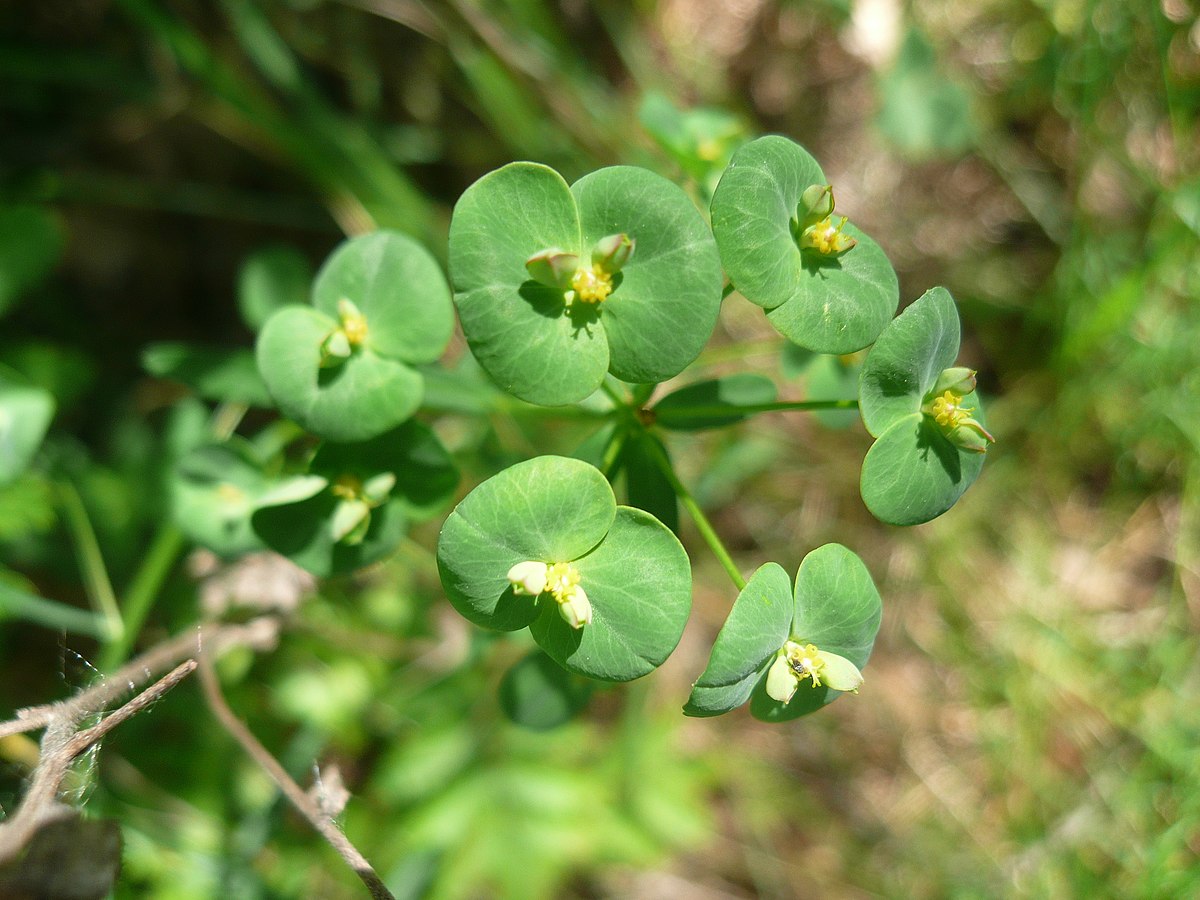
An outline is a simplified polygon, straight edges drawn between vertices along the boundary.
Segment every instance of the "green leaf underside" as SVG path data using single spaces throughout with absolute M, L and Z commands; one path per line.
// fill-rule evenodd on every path
M 371 511 L 369 527 L 362 541 L 353 545 L 336 542 L 333 537 L 331 523 L 340 502 L 329 490 L 322 490 L 311 498 L 295 503 L 273 506 L 261 506 L 252 516 L 253 529 L 269 547 L 319 578 L 348 573 L 383 559 L 396 549 L 404 535 L 408 525 L 403 503 L 398 499 L 392 499 Z
M 757 570 L 738 596 L 726 621 L 715 641 L 707 667 L 695 683 L 688 701 L 682 710 L 688 716 L 712 716 L 722 714 L 744 704 L 790 634 L 795 605 L 791 580 L 784 569 L 776 563 L 767 563 Z
M 38 450 L 54 415 L 56 405 L 52 395 L 41 388 L 25 384 L 20 378 L 6 376 L 6 370 L 0 370 L 0 484 L 11 482 L 21 475 L 32 461 Z
M 549 563 L 575 561 L 594 548 L 608 533 L 617 509 L 611 487 L 596 468 L 579 460 L 547 455 L 514 465 L 481 484 L 459 503 L 442 527 L 437 550 L 439 571 L 448 599 L 465 618 L 484 627 L 507 631 L 528 626 L 538 614 L 533 597 L 514 595 L 506 574 L 515 563 L 531 560 Z
M 324 443 L 312 460 L 313 474 L 291 479 L 260 497 L 252 522 L 255 531 L 267 545 L 320 578 L 342 574 L 383 559 L 397 548 L 410 522 L 433 513 L 450 498 L 458 478 L 449 455 L 426 425 L 410 421 L 371 441 L 355 444 Z M 393 472 L 397 479 L 385 502 L 371 509 L 368 529 L 362 543 L 351 545 L 334 540 L 333 521 L 341 502 L 328 487 L 339 475 L 350 474 L 364 480 L 382 472 Z
M 959 353 L 960 323 L 954 300 L 944 288 L 934 287 L 912 303 L 885 329 L 868 355 L 860 380 L 860 412 L 868 431 L 877 438 L 897 421 L 919 410 L 925 395 L 932 388 L 940 373 L 953 365 Z
M 691 573 L 689 560 L 679 541 L 663 524 L 644 511 L 620 505 L 608 534 L 593 551 L 573 563 L 580 575 L 581 583 L 592 605 L 593 621 L 579 630 L 573 629 L 563 620 L 553 599 L 541 598 L 539 614 L 530 627 L 534 638 L 550 657 L 571 672 L 600 680 L 627 681 L 645 675 L 662 664 L 679 642 L 691 608 Z
M 274 314 L 264 327 L 257 344 L 257 364 L 274 400 L 284 414 L 318 436 L 342 442 L 368 440 L 400 424 L 416 411 L 422 399 L 421 375 L 404 363 L 379 357 L 368 348 L 360 348 L 337 367 L 320 369 L 322 343 L 339 323 L 318 310 L 304 307 L 285 307 Z
M 417 365 L 436 361 L 445 349 L 453 331 L 453 308 L 448 284 L 433 256 L 414 240 L 396 232 L 380 231 L 347 240 L 335 250 L 319 271 L 313 286 L 313 306 L 337 320 L 339 301 L 344 298 L 353 302 L 366 319 L 369 335 L 366 345 L 379 356 Z
M 698 355 L 712 333 L 720 309 L 722 276 L 720 259 L 712 235 L 694 204 L 678 186 L 648 170 L 627 166 L 599 169 L 576 182 L 570 189 L 578 203 L 581 226 L 581 250 L 585 255 L 600 238 L 619 233 L 629 234 L 636 242 L 634 254 L 621 271 L 614 292 L 602 303 L 599 314 L 609 346 L 609 372 L 630 383 L 659 383 L 681 372 Z
M 504 714 L 516 724 L 537 731 L 549 730 L 566 723 L 586 705 L 594 689 L 594 683 L 567 672 L 538 648 L 510 668 L 503 677 L 499 686 L 499 701 Z
M 227 559 L 263 548 L 263 544 L 251 527 L 251 515 L 268 484 L 251 449 L 235 438 L 226 444 L 198 446 L 180 460 L 171 479 L 171 498 L 173 518 L 182 531 L 193 541 Z
M 869 572 L 856 554 L 839 544 L 827 544 L 810 552 L 803 560 L 797 574 L 795 589 L 795 615 L 791 625 L 791 638 L 799 642 L 811 642 L 821 650 L 846 657 L 861 670 L 866 666 L 881 622 L 882 602 Z M 814 689 L 808 681 L 801 683 L 789 703 L 782 704 L 765 693 L 766 667 L 751 697 L 751 713 L 755 718 L 773 722 L 788 721 L 813 712 L 836 699 L 842 693 L 823 686 Z
M 810 185 L 827 183 L 818 163 L 802 148 L 785 137 L 766 136 L 748 144 L 735 153 L 712 199 L 713 230 L 722 260 L 733 284 L 747 299 L 769 311 L 768 317 L 776 329 L 791 341 L 819 353 L 848 353 L 870 345 L 891 319 L 899 300 L 898 281 L 885 255 L 874 241 L 849 223 L 845 229 L 859 244 L 836 258 L 825 258 L 811 251 L 801 251 L 791 231 L 802 192 Z
M 769 378 L 751 373 L 740 373 L 721 378 L 688 385 L 664 397 L 654 408 L 658 424 L 667 429 L 692 430 L 722 427 L 743 420 L 746 416 L 736 411 L 738 406 L 773 402 L 777 395 L 775 385 Z M 728 416 L 699 415 L 689 416 L 686 410 L 693 407 L 730 407 Z
M 263 248 L 255 252 L 245 260 L 238 274 L 238 306 L 242 319 L 250 329 L 257 332 L 277 309 L 287 305 L 304 305 L 308 302 L 312 276 L 312 270 L 305 255 L 295 248 L 287 245 L 277 245 Z
M 977 478 L 982 468 L 986 454 L 961 450 L 950 442 L 931 418 L 918 412 L 893 421 L 871 447 L 864 460 L 860 481 L 862 497 L 871 513 L 886 523 L 903 526 L 927 522 L 948 510 Z M 964 397 L 964 405 L 975 407 L 974 418 L 984 422 L 976 395 L 972 393 Z
M 373 476 L 387 471 L 397 478 L 390 494 L 411 520 L 421 520 L 432 516 L 450 500 L 458 481 L 458 474 L 451 456 L 430 428 L 421 422 L 409 420 L 395 429 L 366 442 L 350 444 L 328 442 L 322 445 L 312 460 L 311 471 L 333 482 L 341 475 L 350 474 L 365 482 Z
M 209 347 L 176 342 L 162 342 L 149 345 L 142 352 L 142 365 L 151 374 L 183 383 L 194 390 L 201 397 L 212 401 L 241 403 L 265 409 L 271 405 L 271 396 L 257 368 L 254 353 L 244 348 Z
M 472 352 L 486 372 L 502 389 L 524 400 L 543 405 L 564 405 L 581 400 L 598 388 L 610 363 L 602 316 L 588 321 L 566 313 L 562 293 L 532 281 L 523 263 L 535 253 L 555 246 L 569 253 L 582 253 L 579 217 L 571 190 L 559 174 L 546 166 L 523 162 L 509 164 L 481 178 L 465 191 L 455 207 L 449 238 L 450 268 L 460 320 Z

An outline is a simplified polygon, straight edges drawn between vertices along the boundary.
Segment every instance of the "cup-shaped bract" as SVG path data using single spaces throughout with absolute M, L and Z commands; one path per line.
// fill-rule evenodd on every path
M 251 520 L 254 530 L 266 545 L 320 578 L 343 574 L 381 560 L 397 548 L 410 523 L 431 517 L 450 500 L 459 477 L 450 456 L 427 425 L 410 420 L 386 433 L 363 443 L 323 443 L 311 461 L 308 474 L 287 478 L 260 496 Z
M 447 347 L 453 328 L 453 311 L 449 287 L 436 261 L 420 244 L 397 232 L 379 231 L 343 242 L 322 266 L 312 288 L 313 307 L 285 306 L 273 313 L 260 332 L 256 353 L 259 369 L 279 410 L 319 437 L 341 442 L 369 440 L 397 426 L 415 413 L 423 396 L 423 379 L 414 367 L 435 361 Z
M 438 565 L 444 590 L 453 606 L 468 620 L 485 627 L 508 632 L 529 626 L 536 642 L 557 663 L 572 673 L 606 681 L 628 681 L 646 674 L 663 663 L 678 643 L 691 608 L 691 574 L 688 558 L 677 538 L 649 512 L 617 505 L 611 487 L 599 471 L 584 461 L 545 455 L 513 466 L 476 487 L 447 518 L 438 541 Z M 509 574 L 522 575 L 524 562 L 540 562 L 555 570 L 569 570 L 590 603 L 591 620 L 575 628 L 566 621 L 549 587 L 537 597 L 515 590 Z
M 750 700 L 752 715 L 765 721 L 787 721 L 813 712 L 836 699 L 841 692 L 827 685 L 801 680 L 787 703 L 773 699 L 767 692 L 768 673 L 789 641 L 819 648 L 824 654 L 836 654 L 862 670 L 869 657 L 881 622 L 882 604 L 870 574 L 858 556 L 840 544 L 825 544 L 806 555 L 797 572 L 794 588 L 784 569 L 773 562 L 760 567 L 740 593 L 713 646 L 709 664 L 695 684 L 683 712 L 696 717 L 721 715 Z
M 947 511 L 979 476 L 986 453 L 962 447 L 929 412 L 931 393 L 944 384 L 943 372 L 961 373 L 954 366 L 960 348 L 960 324 L 955 302 L 947 290 L 937 286 L 907 307 L 886 329 L 868 355 L 862 371 L 859 395 L 860 411 L 866 428 L 876 439 L 865 458 L 860 479 L 861 494 L 869 510 L 879 519 L 895 526 L 925 523 Z M 978 395 L 973 391 L 956 398 L 960 407 L 971 412 L 972 420 L 985 428 Z M 972 379 L 958 378 L 961 384 L 968 387 Z
M 767 317 L 780 333 L 798 345 L 819 353 L 845 354 L 872 344 L 894 314 L 899 301 L 898 284 L 894 270 L 879 246 L 851 223 L 832 222 L 823 230 L 837 233 L 830 249 L 849 247 L 841 252 L 827 254 L 801 245 L 821 242 L 806 241 L 798 231 L 813 199 L 811 188 L 829 185 L 819 165 L 805 149 L 785 137 L 770 135 L 748 143 L 735 153 L 713 196 L 711 207 L 712 228 L 728 278 L 742 295 L 767 311 Z
M 469 187 L 456 204 L 450 230 L 449 251 L 455 302 L 471 351 L 491 378 L 507 392 L 529 402 L 551 406 L 580 401 L 598 388 L 606 372 L 631 383 L 655 383 L 677 375 L 697 356 L 711 334 L 721 305 L 721 266 L 713 237 L 699 212 L 679 187 L 647 170 L 625 166 L 599 169 L 569 186 L 553 168 L 519 161 L 489 173 Z M 575 298 L 571 283 L 579 284 L 607 259 L 613 272 L 601 272 L 607 285 L 587 302 Z M 577 258 L 579 279 L 568 279 L 558 268 Z

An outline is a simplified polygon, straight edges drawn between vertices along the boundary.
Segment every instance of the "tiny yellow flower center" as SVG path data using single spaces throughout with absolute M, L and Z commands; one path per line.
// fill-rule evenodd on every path
M 612 276 L 594 265 L 578 269 L 571 280 L 571 286 L 577 300 L 588 303 L 598 303 L 603 301 L 611 294 L 613 289 Z
M 810 678 L 814 687 L 821 687 L 821 677 L 825 667 L 825 662 L 821 657 L 818 648 L 811 643 L 802 645 L 788 640 L 785 645 L 785 652 L 788 664 L 799 680 Z
M 358 309 L 353 302 L 343 298 L 338 306 L 342 332 L 351 346 L 360 346 L 368 339 L 368 327 L 366 318 Z
M 580 581 L 580 576 L 577 570 L 568 563 L 556 563 L 548 567 L 546 575 L 546 584 L 545 591 L 551 593 L 556 601 L 561 604 L 569 602 L 574 595 L 574 591 Z
M 820 254 L 830 256 L 838 254 L 854 246 L 855 240 L 842 232 L 847 221 L 847 217 L 842 217 L 839 223 L 835 225 L 832 217 L 828 217 L 818 222 L 803 233 L 801 240 L 801 247 L 814 249 Z
M 360 499 L 363 491 L 363 485 L 361 480 L 352 474 L 347 473 L 339 476 L 331 486 L 330 490 L 337 497 L 344 500 L 355 500 Z
M 941 395 L 935 398 L 929 408 L 938 425 L 948 429 L 957 428 L 969 419 L 974 408 L 961 406 L 963 397 L 948 390 Z

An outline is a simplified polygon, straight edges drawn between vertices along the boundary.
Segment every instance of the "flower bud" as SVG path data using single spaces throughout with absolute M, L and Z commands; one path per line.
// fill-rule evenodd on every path
M 940 373 L 930 393 L 934 395 L 939 395 L 949 391 L 960 396 L 964 396 L 976 390 L 976 372 L 966 367 L 953 367 L 944 370 Z
M 864 680 L 860 670 L 849 660 L 839 655 L 825 651 L 818 651 L 822 661 L 822 676 L 826 685 L 831 689 L 846 692 L 857 693 Z
M 976 420 L 968 417 L 957 426 L 946 433 L 946 437 L 956 446 L 965 451 L 979 453 L 985 453 L 991 443 L 995 442 L 994 437 Z
M 324 368 L 330 368 L 338 366 L 351 356 L 352 349 L 351 345 L 344 331 L 339 328 L 331 332 L 322 343 L 320 350 L 321 357 L 320 366 Z
M 514 594 L 521 595 L 539 595 L 546 589 L 548 566 L 544 563 L 533 561 L 523 561 L 511 567 L 507 574 L 507 579 L 512 585 Z
M 833 193 L 831 185 L 814 184 L 804 190 L 797 208 L 797 218 L 802 224 L 807 225 L 813 224 L 832 215 L 835 205 Z
M 543 285 L 565 291 L 570 288 L 572 279 L 579 267 L 580 261 L 578 255 L 566 252 L 558 248 L 548 248 L 532 255 L 525 261 L 525 266 L 531 278 Z
M 592 250 L 592 262 L 593 266 L 611 275 L 616 273 L 628 262 L 635 248 L 635 240 L 623 233 L 606 236 L 597 241 Z
M 592 607 L 582 587 L 575 585 L 567 591 L 562 599 L 558 599 L 560 613 L 565 621 L 574 629 L 578 630 L 592 621 Z

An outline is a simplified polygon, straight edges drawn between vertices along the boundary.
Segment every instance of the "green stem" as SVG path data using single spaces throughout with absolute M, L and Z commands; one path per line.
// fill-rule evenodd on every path
M 97 613 L 79 609 L 34 595 L 10 585 L 0 579 L 0 619 L 19 618 L 34 622 L 48 628 L 87 635 L 102 641 L 109 638 L 109 628 L 107 620 Z
M 722 541 L 694 498 L 678 478 L 668 458 L 656 441 L 643 441 L 645 446 L 674 490 L 680 502 L 692 518 L 698 530 L 714 555 L 721 564 L 739 591 L 745 588 L 746 582 Z
M 105 624 L 106 640 L 110 642 L 120 641 L 124 633 L 124 627 L 114 591 L 101 553 L 95 533 L 82 500 L 77 490 L 69 482 L 62 482 L 57 485 L 60 502 L 66 524 L 74 543 L 86 593 L 94 609 L 103 617 Z
M 672 406 L 655 409 L 656 419 L 662 423 L 669 423 L 672 419 L 713 418 L 726 418 L 732 416 L 746 416 L 761 413 L 783 411 L 847 410 L 858 408 L 858 401 L 854 399 L 841 400 L 783 401 L 755 404 L 735 404 L 729 403 L 694 406 Z
M 607 396 L 619 407 L 627 406 L 629 401 L 627 397 L 623 397 L 620 393 L 606 378 L 600 386 Z
M 126 661 L 163 583 L 172 570 L 185 541 L 184 536 L 173 524 L 168 523 L 161 526 L 131 583 L 125 595 L 123 606 L 124 616 L 124 629 L 122 634 L 107 646 L 101 657 L 101 671 L 109 672 L 114 670 Z

